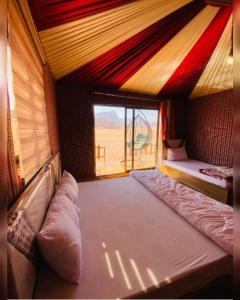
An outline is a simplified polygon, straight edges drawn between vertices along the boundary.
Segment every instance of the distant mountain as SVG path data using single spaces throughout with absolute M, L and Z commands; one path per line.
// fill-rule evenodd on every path
M 119 118 L 119 116 L 114 111 L 110 111 L 108 112 L 102 112 L 95 114 L 95 127 L 100 128 L 119 128 L 123 126 L 124 126 L 125 120 L 124 118 Z M 150 127 L 151 126 L 153 128 L 157 126 L 157 120 L 149 119 L 151 120 L 147 120 Z M 127 125 L 131 124 L 132 123 L 132 119 L 130 116 L 127 120 Z M 136 121 L 135 126 L 138 126 L 139 124 L 139 120 L 137 117 Z
M 95 127 L 100 128 L 120 128 L 123 124 L 123 122 L 122 121 L 114 111 L 109 111 L 111 112 L 102 112 L 95 114 Z

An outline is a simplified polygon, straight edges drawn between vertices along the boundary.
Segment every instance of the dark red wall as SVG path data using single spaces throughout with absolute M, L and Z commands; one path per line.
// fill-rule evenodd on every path
M 61 156 L 62 170 L 68 170 L 75 178 L 77 180 L 93 178 L 95 175 L 95 160 L 94 137 L 94 118 L 93 107 L 91 103 L 91 94 L 85 90 L 81 89 L 77 86 L 69 84 L 65 84 L 61 82 L 57 84 L 57 92 L 58 114 L 59 128 L 60 140 Z
M 186 134 L 187 150 L 190 157 L 198 160 L 217 165 L 226 166 L 232 166 L 233 162 L 233 147 L 232 143 L 233 135 L 233 90 L 228 91 L 186 101 L 187 108 L 186 109 Z
M 233 44 L 234 66 L 234 137 L 233 141 L 234 147 L 234 186 L 233 190 L 234 194 L 234 247 L 233 251 L 234 257 L 233 261 L 234 267 L 234 282 L 235 284 L 234 299 L 239 299 L 240 291 L 240 225 L 240 162 L 240 54 L 239 56 L 240 50 L 240 1 L 233 1 L 234 6 L 233 31 Z

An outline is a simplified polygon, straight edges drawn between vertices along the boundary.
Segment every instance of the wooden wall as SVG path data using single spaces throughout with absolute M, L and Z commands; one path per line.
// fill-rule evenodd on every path
M 7 80 L 6 76 L 7 72 L 6 62 L 7 48 L 7 0 L 1 0 L 0 3 L 0 168 L 1 172 L 0 179 L 0 231 L 1 229 L 0 240 L 1 249 L 0 252 L 0 299 L 6 299 L 7 272 L 6 245 L 5 239 L 6 227 L 6 216 L 7 204 L 5 200 L 7 197 Z
M 47 114 L 47 118 L 49 135 L 49 139 L 50 147 L 52 154 L 56 154 L 60 151 L 60 147 L 59 138 L 58 127 L 57 108 L 56 97 L 55 82 L 53 78 L 52 74 L 48 66 L 49 65 L 45 65 L 44 64 L 43 69 L 44 88 L 45 94 L 46 110 Z
M 3 0 L 4 1 L 0 1 L 0 163 L 1 173 L 7 175 L 7 1 Z M 0 176 L 0 199 L 4 199 L 6 195 L 7 185 L 7 176 Z
M 27 184 L 48 159 L 51 155 L 59 152 L 58 134 L 56 110 L 55 83 L 47 64 L 40 54 L 40 50 L 33 37 L 34 26 L 27 22 L 27 16 L 22 9 L 18 1 L 13 0 L 8 3 L 8 11 L 9 33 L 8 38 L 11 51 L 12 70 L 13 80 L 12 82 L 15 101 L 14 109 L 12 112 L 12 119 L 18 127 L 13 136 L 15 141 L 14 145 L 15 155 L 19 154 L 20 162 L 20 174 Z
M 186 103 L 187 106 L 186 111 L 186 132 L 187 150 L 190 157 L 198 160 L 217 165 L 226 166 L 233 166 L 233 146 L 232 142 L 233 136 L 233 90 L 229 90 L 221 93 L 195 99 L 189 100 Z

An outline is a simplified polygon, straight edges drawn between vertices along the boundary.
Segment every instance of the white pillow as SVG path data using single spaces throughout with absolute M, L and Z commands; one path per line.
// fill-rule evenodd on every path
M 79 283 L 80 279 L 81 253 L 81 236 L 78 210 L 75 204 L 71 201 L 69 201 L 67 195 L 63 194 L 61 195 L 55 195 L 50 205 L 43 225 L 37 236 L 38 246 L 43 257 L 56 273 L 64 279 L 70 282 Z
M 56 193 L 60 195 L 63 194 L 67 195 L 68 198 L 75 203 L 77 202 L 78 196 L 78 185 L 76 181 L 72 175 L 69 172 L 65 171 L 64 170 L 63 175 L 60 183 L 58 186 Z
M 188 159 L 187 153 L 185 147 L 181 147 L 179 148 L 168 148 L 167 151 L 167 160 L 173 161 L 186 160 Z

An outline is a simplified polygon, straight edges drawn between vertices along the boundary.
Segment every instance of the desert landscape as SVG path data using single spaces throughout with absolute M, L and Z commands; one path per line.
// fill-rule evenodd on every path
M 121 173 L 132 169 L 132 155 L 131 146 L 127 144 L 127 161 L 125 167 L 125 130 L 123 122 L 112 112 L 106 114 L 102 113 L 95 115 L 95 134 L 96 156 L 96 172 L 97 176 L 102 175 L 107 175 Z M 156 126 L 151 126 L 151 139 L 149 143 L 139 147 L 142 149 L 134 150 L 134 169 L 152 168 L 155 164 L 156 154 L 156 142 L 157 130 Z M 142 129 L 140 128 L 135 128 L 135 140 L 137 135 Z M 129 138 L 129 128 L 127 131 L 127 142 L 131 141 L 131 135 Z
M 96 160 L 96 175 L 107 175 L 112 174 L 121 173 L 125 172 L 124 151 L 124 128 L 113 129 L 109 128 L 105 129 L 100 128 L 96 128 L 95 130 Z M 134 156 L 134 168 L 137 169 L 152 168 L 155 164 L 155 145 L 152 145 L 152 151 L 150 145 L 141 151 L 139 150 L 135 151 Z M 130 170 L 132 167 L 132 158 L 131 151 L 127 146 L 127 170 Z M 99 152 L 98 146 L 101 148 Z M 104 148 L 105 150 L 105 158 L 104 155 Z

